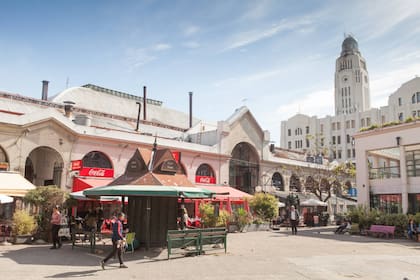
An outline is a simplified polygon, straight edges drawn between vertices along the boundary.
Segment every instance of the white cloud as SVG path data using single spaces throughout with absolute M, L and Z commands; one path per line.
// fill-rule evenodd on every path
M 195 48 L 199 48 L 200 46 L 200 44 L 198 42 L 194 41 L 190 41 L 186 42 L 182 45 L 188 48 L 194 49 Z
M 298 29 L 307 26 L 312 25 L 313 21 L 307 17 L 302 17 L 302 18 L 283 20 L 278 23 L 271 26 L 267 28 L 261 29 L 255 29 L 250 31 L 246 31 L 235 34 L 223 51 L 226 51 L 234 49 L 243 47 L 257 42 L 266 39 L 270 38 L 284 31 Z
M 187 27 L 183 30 L 184 35 L 186 36 L 190 36 L 194 35 L 200 31 L 200 27 L 195 25 L 191 25 Z
M 241 19 L 246 21 L 251 20 L 259 20 L 265 17 L 271 9 L 270 1 L 259 0 L 261 1 L 251 2 L 252 3 L 247 11 L 242 15 Z
M 394 70 L 381 73 L 377 73 L 377 75 L 372 76 L 370 84 L 372 107 L 377 107 L 387 105 L 389 95 L 393 93 L 404 83 L 412 79 L 417 75 L 420 75 L 420 62 L 409 65 L 405 65 L 402 67 Z
M 168 44 L 162 43 L 158 43 L 160 44 L 156 44 L 152 49 L 155 51 L 162 51 L 167 50 L 172 48 L 172 46 Z
M 229 84 L 242 84 L 246 82 L 255 82 L 279 76 L 281 73 L 285 71 L 283 67 L 282 69 L 274 69 L 267 71 L 259 72 L 248 75 L 233 77 L 214 82 L 212 86 L 219 87 L 223 87 Z
M 146 49 L 142 48 L 130 48 L 126 50 L 126 60 L 129 67 L 131 71 L 137 68 L 141 67 L 150 62 L 156 59 L 156 57 L 152 55 L 150 55 L 148 51 Z
M 301 113 L 306 115 L 313 116 L 324 117 L 328 112 L 331 114 L 333 113 L 334 103 L 334 89 L 330 88 L 313 92 L 298 94 L 300 99 L 296 99 L 286 104 L 279 106 L 276 110 L 276 116 L 278 116 L 279 120 L 286 120 L 292 117 L 297 113 Z

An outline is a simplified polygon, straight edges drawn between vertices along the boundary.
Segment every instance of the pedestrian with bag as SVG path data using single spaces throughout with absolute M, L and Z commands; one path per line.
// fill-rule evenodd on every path
M 111 252 L 109 253 L 107 257 L 100 262 L 102 269 L 105 269 L 105 266 L 106 262 L 116 254 L 118 255 L 119 262 L 120 264 L 119 268 L 127 268 L 127 266 L 123 263 L 122 256 L 122 250 L 124 246 L 125 242 L 125 239 L 123 235 L 123 222 L 125 218 L 125 214 L 123 213 L 119 213 L 118 216 L 113 218 L 111 222 L 112 234 L 112 240 L 113 248 Z

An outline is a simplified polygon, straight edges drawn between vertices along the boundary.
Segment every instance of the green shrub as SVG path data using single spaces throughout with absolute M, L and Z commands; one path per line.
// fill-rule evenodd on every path
M 254 212 L 256 217 L 259 218 L 264 221 L 270 221 L 276 217 L 278 216 L 278 200 L 272 195 L 263 193 L 259 193 L 255 195 L 254 196 L 250 201 L 250 205 Z
M 232 216 L 229 212 L 225 210 L 221 210 L 220 212 L 219 210 L 219 216 L 217 218 L 216 226 L 219 227 L 226 227 L 228 223 L 231 219 L 231 215 Z
M 244 209 L 243 208 L 239 208 L 235 213 L 235 219 L 238 224 L 239 229 L 242 230 L 246 225 L 250 224 L 252 218 L 250 214 Z
M 395 233 L 396 235 L 403 236 L 405 233 L 408 222 L 409 217 L 404 214 L 391 214 L 383 213 L 375 209 L 369 211 L 364 207 L 360 206 L 348 212 L 348 216 L 354 225 L 356 222 L 359 226 L 359 229 L 362 231 L 370 228 L 370 226 L 374 224 L 381 225 L 396 226 Z M 413 219 L 416 221 L 416 219 L 420 220 L 420 212 L 419 215 L 416 214 Z
M 26 212 L 21 210 L 19 210 L 14 213 L 13 218 L 13 233 L 16 235 L 29 235 L 33 233 L 36 229 L 37 226 L 34 217 L 30 215 Z
M 214 212 L 214 206 L 210 203 L 201 203 L 200 206 L 200 211 L 201 219 L 203 227 L 215 227 L 217 222 L 217 218 Z

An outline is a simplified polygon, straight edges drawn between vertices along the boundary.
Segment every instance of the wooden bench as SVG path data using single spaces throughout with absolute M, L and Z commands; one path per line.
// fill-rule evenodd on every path
M 225 227 L 221 228 L 214 228 L 198 229 L 176 230 L 168 230 L 167 235 L 167 240 L 168 260 L 173 253 L 173 249 L 177 248 L 186 249 L 187 254 L 192 253 L 198 255 L 204 253 L 203 246 L 208 245 L 213 245 L 222 244 L 226 254 L 227 246 L 227 231 Z
M 200 232 L 200 254 L 204 253 L 203 246 L 206 245 L 214 245 L 223 244 L 223 247 L 226 254 L 227 248 L 227 232 L 226 228 L 222 227 L 224 228 L 212 228 L 202 229 Z
M 391 236 L 394 238 L 395 228 L 395 226 L 377 225 L 371 225 L 370 229 L 365 231 L 367 235 L 371 234 L 372 236 L 376 236 L 375 235 L 379 237 L 382 236 L 386 236 L 388 239 L 390 235 Z
M 173 249 L 180 248 L 184 249 L 188 247 L 193 247 L 192 251 L 189 248 L 188 252 L 198 254 L 200 253 L 200 229 L 192 229 L 190 230 L 168 230 L 167 235 L 167 241 L 168 259 L 169 259 Z

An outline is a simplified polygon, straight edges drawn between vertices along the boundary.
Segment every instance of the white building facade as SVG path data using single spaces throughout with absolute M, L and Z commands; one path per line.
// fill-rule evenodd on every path
M 339 162 L 354 161 L 356 152 L 353 139 L 353 135 L 361 129 L 376 125 L 380 126 L 386 123 L 403 121 L 412 116 L 419 116 L 420 110 L 420 78 L 416 77 L 404 84 L 394 93 L 390 95 L 388 105 L 380 108 L 371 108 L 370 103 L 369 77 L 365 60 L 360 53 L 357 42 L 351 35 L 343 40 L 341 55 L 336 59 L 335 82 L 335 115 L 321 118 L 315 116 L 311 117 L 303 114 L 298 114 L 285 121 L 281 121 L 281 132 L 280 147 L 286 149 L 300 151 L 308 154 L 308 157 L 321 154 Z
M 369 130 L 355 135 L 356 157 L 357 172 L 356 179 L 358 194 L 358 203 L 368 207 L 378 209 L 384 212 L 391 213 L 410 213 L 414 214 L 420 211 L 420 119 L 407 122 Z

